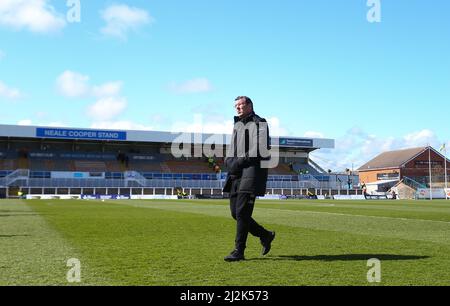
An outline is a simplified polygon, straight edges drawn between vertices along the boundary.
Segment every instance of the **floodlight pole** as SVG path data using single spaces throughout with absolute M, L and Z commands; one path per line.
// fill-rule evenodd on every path
M 431 169 L 431 146 L 428 147 L 429 153 L 429 179 L 430 189 L 429 187 L 430 191 L 430 200 L 433 200 L 432 193 L 432 186 Z
M 447 149 L 445 145 L 444 148 L 444 163 L 445 167 L 444 165 L 445 177 L 445 188 L 448 189 L 448 185 L 447 168 Z

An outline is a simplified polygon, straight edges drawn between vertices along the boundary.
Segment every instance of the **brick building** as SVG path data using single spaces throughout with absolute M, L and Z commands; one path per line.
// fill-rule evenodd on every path
M 433 183 L 443 183 L 445 175 L 444 168 L 444 162 L 447 161 L 447 174 L 450 178 L 450 161 L 444 157 L 441 153 L 431 147 L 422 147 L 386 152 L 379 155 L 359 168 L 359 182 L 374 185 L 384 185 L 384 189 L 388 189 L 406 177 L 410 178 L 422 184 L 428 184 L 430 174 L 429 167 L 431 159 L 431 174 Z M 383 190 L 383 188 L 378 189 Z

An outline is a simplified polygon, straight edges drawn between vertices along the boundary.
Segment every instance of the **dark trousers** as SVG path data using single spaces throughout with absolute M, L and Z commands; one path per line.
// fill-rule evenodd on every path
M 249 232 L 254 236 L 261 238 L 268 236 L 268 231 L 266 230 L 253 219 L 252 216 L 255 200 L 255 196 L 250 193 L 241 193 L 237 191 L 240 181 L 239 179 L 233 181 L 231 190 L 230 195 L 230 208 L 232 217 L 237 221 L 237 226 L 235 244 L 236 250 L 244 252 L 246 246 L 246 242 Z

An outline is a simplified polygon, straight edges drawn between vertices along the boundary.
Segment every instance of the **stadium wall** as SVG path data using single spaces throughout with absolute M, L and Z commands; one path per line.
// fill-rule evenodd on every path
M 222 189 L 216 188 L 62 188 L 44 187 L 34 188 L 12 187 L 2 188 L 4 193 L 5 198 L 18 198 L 18 191 L 23 192 L 24 197 L 43 196 L 63 196 L 78 197 L 81 195 L 108 195 L 131 196 L 176 196 L 179 190 L 186 193 L 189 196 L 200 197 L 205 197 L 228 198 L 228 194 L 222 192 Z M 328 197 L 338 195 L 362 195 L 362 190 L 358 189 L 337 190 L 333 189 L 315 188 L 301 188 L 297 189 L 289 188 L 271 188 L 266 190 L 267 195 L 303 196 L 309 196 L 308 192 L 318 196 Z

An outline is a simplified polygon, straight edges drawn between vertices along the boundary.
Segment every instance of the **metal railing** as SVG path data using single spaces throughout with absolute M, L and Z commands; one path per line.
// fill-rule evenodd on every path
M 152 188 L 174 188 L 178 187 L 187 188 L 223 188 L 225 179 L 205 180 L 178 178 L 170 179 L 164 178 L 152 179 L 148 179 L 138 172 L 125 172 L 124 178 L 117 179 L 107 178 L 34 178 L 30 178 L 30 170 L 17 170 L 4 178 L 0 178 L 0 186 L 7 187 L 14 186 L 36 188 L 46 187 L 49 188 L 143 188 L 147 187 Z M 287 181 L 289 180 L 269 180 L 267 183 L 267 188 L 272 189 L 298 189 L 302 188 L 346 190 L 339 182 L 333 181 L 319 181 L 311 175 L 300 175 L 297 180 Z
M 14 171 L 0 180 L 0 186 L 5 187 L 13 185 L 17 181 L 28 180 L 30 171 L 29 170 L 19 169 Z
M 23 187 L 39 188 L 44 186 L 50 188 L 127 188 L 132 187 L 140 188 L 144 187 L 155 188 L 172 188 L 176 187 L 191 188 L 222 188 L 223 184 L 222 181 L 185 180 L 146 180 L 145 183 L 139 180 L 123 179 L 88 179 L 90 178 L 82 179 L 43 179 L 37 178 L 35 179 L 28 179 L 27 183 Z
M 409 177 L 404 177 L 403 179 L 403 183 L 404 183 L 412 188 L 416 190 L 420 188 L 426 188 L 428 187 L 424 184 L 420 183 L 413 179 Z
M 123 174 L 125 174 L 125 180 L 129 182 L 135 182 L 141 185 L 141 186 L 145 186 L 147 182 L 147 179 L 140 173 L 136 171 L 127 171 Z

